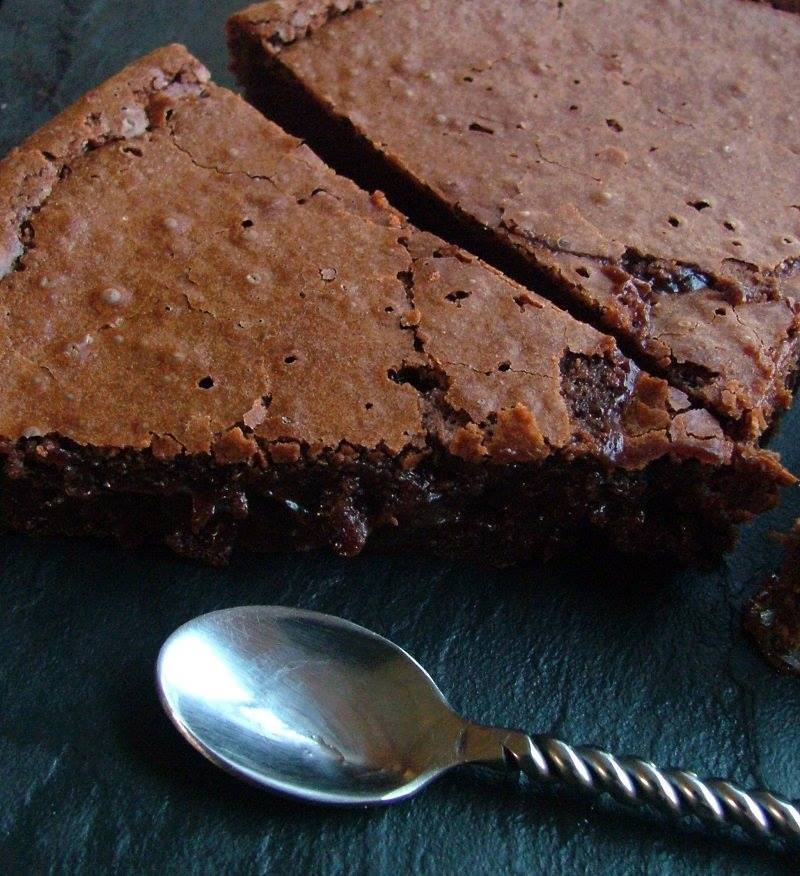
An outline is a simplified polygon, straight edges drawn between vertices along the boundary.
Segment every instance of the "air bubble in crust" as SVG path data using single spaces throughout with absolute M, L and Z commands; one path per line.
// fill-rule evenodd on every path
M 106 289 L 101 293 L 101 297 L 104 303 L 113 306 L 120 305 L 123 301 L 123 293 L 118 289 L 111 287 Z

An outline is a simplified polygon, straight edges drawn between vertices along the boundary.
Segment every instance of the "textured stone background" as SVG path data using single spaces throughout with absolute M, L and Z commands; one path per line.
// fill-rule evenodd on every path
M 665 764 L 682 764 L 800 796 L 800 682 L 774 675 L 742 639 L 739 608 L 760 579 L 777 565 L 779 550 L 765 538 L 770 528 L 786 528 L 800 511 L 800 493 L 793 491 L 773 514 L 744 529 L 738 550 L 710 574 L 683 573 L 658 582 L 652 573 L 620 569 L 588 558 L 550 568 L 497 571 L 415 557 L 366 557 L 349 563 L 328 556 L 239 558 L 224 572 L 190 566 L 164 554 L 128 553 L 103 545 L 0 537 L 0 870 L 9 873 L 48 872 L 349 873 L 797 873 L 797 863 L 744 842 L 704 838 L 690 827 L 676 832 L 653 818 L 544 794 L 516 781 L 475 771 L 452 774 L 409 803 L 376 811 L 335 810 L 302 806 L 245 787 L 209 766 L 179 738 L 160 711 L 151 678 L 159 644 L 174 627 L 197 613 L 246 602 L 295 604 L 342 615 L 387 635 L 414 653 L 431 671 L 455 705 L 478 720 L 554 731 L 575 742 L 596 742 L 617 751 L 644 753 Z M 228 84 L 221 23 L 238 2 L 66 0 L 6 0 L 0 3 L 0 153 L 5 151 L 84 91 L 138 55 L 168 40 L 182 40 Z M 800 472 L 800 409 L 786 417 L 774 444 L 792 469 Z

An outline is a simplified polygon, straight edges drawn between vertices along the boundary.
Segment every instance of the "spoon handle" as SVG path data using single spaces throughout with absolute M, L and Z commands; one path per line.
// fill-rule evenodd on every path
M 720 825 L 736 825 L 763 839 L 775 838 L 800 841 L 800 810 L 796 804 L 764 790 L 746 791 L 723 779 L 700 779 L 695 773 L 674 769 L 660 769 L 650 762 L 632 757 L 619 757 L 592 747 L 575 747 L 552 737 L 513 732 L 502 742 L 509 763 L 538 782 L 555 782 L 597 794 L 607 793 L 620 802 L 631 805 L 645 804 L 672 816 L 696 816 L 705 822 Z

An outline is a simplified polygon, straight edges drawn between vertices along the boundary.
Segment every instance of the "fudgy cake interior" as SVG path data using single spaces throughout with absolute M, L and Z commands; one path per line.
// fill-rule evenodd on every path
M 746 0 L 640 0 L 507 3 L 503 0 L 380 0 L 289 0 L 256 4 L 229 20 L 228 30 L 234 70 L 254 103 L 363 185 L 383 188 L 417 223 L 454 237 L 506 272 L 615 334 L 627 353 L 718 414 L 733 434 L 752 440 L 762 436 L 789 401 L 797 365 L 800 285 L 800 144 L 798 140 L 800 56 L 800 17 L 774 8 L 796 9 L 796 3 L 757 4 Z
M 378 193 L 369 195 L 328 169 L 312 152 L 234 95 L 211 84 L 206 70 L 179 46 L 149 54 L 85 97 L 0 162 L 0 376 L 0 514 L 5 525 L 32 532 L 88 533 L 167 543 L 182 553 L 219 563 L 237 542 L 255 549 L 330 547 L 346 555 L 358 552 L 367 542 L 469 552 L 501 561 L 542 556 L 593 538 L 626 551 L 687 561 L 710 559 L 730 544 L 735 523 L 774 504 L 779 486 L 792 480 L 772 454 L 731 440 L 713 416 L 621 355 L 615 342 L 457 248 L 408 224 Z

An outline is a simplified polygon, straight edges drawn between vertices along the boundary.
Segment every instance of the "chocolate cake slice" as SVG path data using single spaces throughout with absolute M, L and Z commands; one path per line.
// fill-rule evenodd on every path
M 613 341 L 457 248 L 408 224 L 380 193 L 368 194 L 332 172 L 306 147 L 230 92 L 211 84 L 207 71 L 181 47 L 171 45 L 136 62 L 57 117 L 0 163 L 0 463 L 0 519 L 17 530 L 112 536 L 127 542 L 154 541 L 211 562 L 223 561 L 235 542 L 254 549 L 329 547 L 353 555 L 367 542 L 470 552 L 500 561 L 536 557 L 592 540 L 626 551 L 687 561 L 712 558 L 730 543 L 734 524 L 774 504 L 779 486 L 793 480 L 771 453 L 730 440 L 714 417 L 622 355 Z
M 364 185 L 379 186 L 417 222 L 432 231 L 459 228 L 460 240 L 488 261 L 615 334 L 627 353 L 712 410 L 740 437 L 758 439 L 787 404 L 797 365 L 800 282 L 800 90 L 800 22 L 796 2 L 763 4 L 742 0 L 589 0 L 510 2 L 506 0 L 287 0 L 257 4 L 231 18 L 228 28 L 234 70 L 254 103 Z

